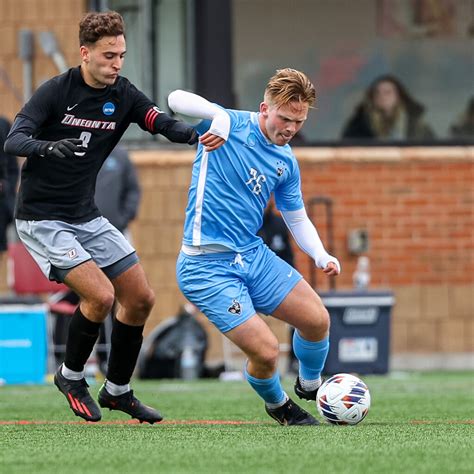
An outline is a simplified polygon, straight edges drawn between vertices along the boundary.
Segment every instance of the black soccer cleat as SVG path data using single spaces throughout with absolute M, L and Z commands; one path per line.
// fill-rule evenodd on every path
M 162 415 L 156 410 L 140 402 L 133 394 L 133 389 L 119 396 L 112 396 L 106 389 L 104 384 L 99 391 L 98 398 L 99 405 L 103 408 L 108 408 L 111 410 L 118 410 L 128 414 L 133 418 L 139 419 L 140 423 L 147 422 L 151 424 L 162 421 L 163 419 Z
M 297 396 L 301 399 L 303 399 L 309 401 L 316 401 L 317 393 L 319 389 L 319 387 L 316 389 L 311 391 L 303 389 L 303 388 L 300 383 L 299 377 L 297 377 L 295 382 L 294 389 L 295 392 Z M 322 385 L 322 381 L 321 383 L 320 387 Z
M 274 409 L 271 409 L 266 406 L 265 407 L 266 412 L 279 423 L 282 425 L 287 426 L 319 425 L 320 424 L 312 415 L 301 408 L 290 399 L 282 406 Z
M 88 388 L 89 386 L 84 378 L 78 381 L 66 379 L 61 373 L 62 365 L 61 365 L 56 372 L 54 376 L 54 383 L 57 387 L 65 396 L 71 408 L 75 415 L 81 417 L 87 421 L 96 422 L 101 419 L 101 413 L 99 408 L 90 395 Z

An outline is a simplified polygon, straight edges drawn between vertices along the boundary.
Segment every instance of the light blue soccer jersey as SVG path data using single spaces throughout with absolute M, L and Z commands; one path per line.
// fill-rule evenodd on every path
M 304 206 L 301 191 L 300 173 L 297 161 L 289 145 L 278 146 L 269 142 L 260 130 L 257 113 L 225 109 L 232 121 L 228 141 L 218 149 L 210 153 L 205 152 L 203 145 L 199 145 L 194 163 L 186 213 L 183 243 L 196 246 L 214 244 L 219 244 L 238 252 L 243 252 L 260 244 L 263 240 L 256 235 L 262 224 L 264 210 L 273 191 L 277 208 L 282 211 L 291 211 L 300 209 Z M 210 121 L 203 121 L 196 128 L 199 134 L 203 134 L 209 129 Z

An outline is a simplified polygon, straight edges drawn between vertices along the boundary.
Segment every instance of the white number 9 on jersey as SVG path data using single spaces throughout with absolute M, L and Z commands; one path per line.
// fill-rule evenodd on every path
M 89 132 L 82 132 L 79 138 L 81 141 L 82 139 L 82 145 L 80 145 L 84 148 L 88 148 L 88 144 L 91 138 L 91 133 Z M 75 155 L 81 157 L 85 155 L 85 152 L 75 152 Z

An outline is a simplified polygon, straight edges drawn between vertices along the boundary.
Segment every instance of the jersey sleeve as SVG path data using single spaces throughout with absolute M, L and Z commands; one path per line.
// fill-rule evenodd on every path
M 24 117 L 31 120 L 39 129 L 52 116 L 57 108 L 59 97 L 55 80 L 50 80 L 40 86 L 20 111 L 17 115 L 17 117 Z
M 9 153 L 19 156 L 29 156 L 35 153 L 39 153 L 40 148 L 44 142 L 35 138 L 43 126 L 51 120 L 54 115 L 58 105 L 58 94 L 56 80 L 50 80 L 39 87 L 30 99 L 22 108 L 15 119 L 4 146 Z
M 133 84 L 129 84 L 129 92 L 132 103 L 131 116 L 131 122 L 137 123 L 140 128 L 151 133 L 156 133 L 154 129 L 154 123 L 159 114 L 163 113 L 146 95 L 136 88 Z
M 129 91 L 132 97 L 131 122 L 137 123 L 142 129 L 152 134 L 160 134 L 164 136 L 172 142 L 181 143 L 194 144 L 197 140 L 197 136 L 193 128 L 182 122 L 174 119 L 164 112 L 160 110 L 157 106 L 140 91 L 136 87 L 129 83 Z
M 217 107 L 224 111 L 230 117 L 230 123 L 229 136 L 232 132 L 232 130 L 238 120 L 238 116 L 237 111 L 231 110 L 232 109 L 227 109 L 223 107 L 218 104 L 212 103 Z M 212 120 L 208 119 L 204 119 L 198 124 L 194 126 L 199 135 L 203 135 L 205 133 L 211 128 Z
M 286 178 L 274 191 L 276 207 L 281 211 L 293 211 L 298 210 L 304 207 L 304 203 L 301 190 L 301 178 L 298 163 L 295 157 L 291 155 L 292 157 L 287 167 Z

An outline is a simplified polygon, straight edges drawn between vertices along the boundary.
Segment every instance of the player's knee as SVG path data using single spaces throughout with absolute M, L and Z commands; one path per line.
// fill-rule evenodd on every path
M 323 332 L 328 332 L 330 327 L 330 318 L 328 310 L 324 307 L 322 307 L 319 313 L 317 320 L 317 329 L 318 329 Z
M 330 319 L 329 314 L 327 310 L 324 306 L 320 306 L 317 311 L 314 312 L 314 317 L 306 320 L 302 327 L 298 327 L 302 336 L 310 340 L 319 340 L 323 338 L 328 334 L 330 326 Z
M 140 303 L 142 308 L 142 312 L 147 314 L 148 315 L 151 311 L 155 303 L 155 296 L 154 291 L 150 288 L 149 287 L 142 297 Z
M 315 318 L 312 321 L 312 327 L 308 330 L 319 338 L 320 335 L 327 334 L 329 330 L 330 324 L 330 319 L 329 314 L 326 308 L 322 306 L 317 313 Z
M 264 347 L 257 356 L 257 362 L 261 367 L 269 370 L 273 370 L 277 366 L 279 354 L 279 348 L 278 343 L 276 340 L 273 344 L 269 344 Z
M 129 310 L 131 310 L 134 314 L 141 315 L 142 318 L 146 319 L 150 313 L 154 305 L 155 301 L 155 294 L 151 288 L 145 288 L 142 292 L 130 301 L 129 301 L 127 305 Z
M 87 300 L 87 303 L 93 313 L 98 317 L 104 319 L 111 312 L 113 305 L 115 297 L 113 291 L 105 290 L 99 293 L 98 293 L 91 298 Z

